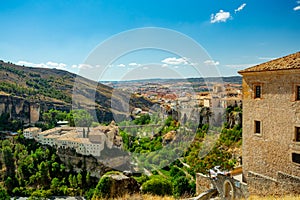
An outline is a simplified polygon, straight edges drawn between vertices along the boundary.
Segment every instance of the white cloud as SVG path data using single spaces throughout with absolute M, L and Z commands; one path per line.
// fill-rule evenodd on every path
M 258 59 L 263 60 L 273 60 L 278 58 L 276 57 L 258 57 Z
M 299 5 L 295 7 L 294 6 L 293 10 L 296 11 L 300 10 L 300 5 Z
M 140 64 L 138 64 L 134 62 L 133 63 L 129 63 L 128 65 L 134 67 L 138 67 L 142 65 Z
M 120 67 L 125 67 L 125 65 L 123 64 L 120 64 L 116 66 Z
M 87 64 L 80 64 L 78 65 L 73 65 L 70 67 L 74 68 L 83 69 L 88 69 L 92 68 L 92 66 Z
M 187 60 L 188 59 L 184 57 L 180 58 L 172 57 L 168 57 L 170 58 L 165 58 L 165 59 L 160 62 L 162 62 L 166 64 L 175 65 L 184 65 L 188 64 Z
M 219 11 L 219 12 L 214 15 L 215 14 L 211 14 L 211 21 L 209 22 L 213 23 L 220 22 L 225 22 L 231 17 L 230 12 L 225 12 L 222 10 Z
M 224 66 L 235 69 L 242 68 L 242 69 L 247 68 L 258 65 L 258 63 L 254 63 L 256 64 L 232 64 L 224 65 Z
M 216 66 L 220 64 L 218 61 L 211 60 L 208 60 L 204 61 L 204 64 L 212 66 Z
M 67 65 L 63 63 L 58 63 L 50 61 L 46 63 L 34 63 L 26 61 L 19 61 L 15 64 L 20 65 L 22 65 L 30 67 L 47 68 L 52 68 L 61 69 L 65 70 Z
M 168 67 L 168 64 L 162 64 L 163 69 L 164 68 Z
M 246 5 L 246 3 L 243 3 L 241 6 L 236 9 L 235 8 L 235 13 L 238 12 L 239 12 L 244 9 L 244 8 Z

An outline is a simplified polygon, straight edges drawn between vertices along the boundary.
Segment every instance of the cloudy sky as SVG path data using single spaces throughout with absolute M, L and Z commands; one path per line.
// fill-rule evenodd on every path
M 296 52 L 300 50 L 300 1 L 294 0 L 213 0 L 130 0 L 125 1 L 119 0 L 88 0 L 84 1 L 38 0 L 16 0 L 8 1 L 0 0 L 0 22 L 1 26 L 0 37 L 0 59 L 23 65 L 35 67 L 46 67 L 62 69 L 77 73 L 84 69 L 93 68 L 86 61 L 93 50 L 103 42 L 116 35 L 128 30 L 146 27 L 158 27 L 173 30 L 190 38 L 202 47 L 209 57 L 201 63 L 207 67 L 216 67 L 222 76 L 237 75 L 237 71 L 266 61 Z M 156 75 L 161 71 L 164 75 L 168 73 L 158 67 L 168 68 L 185 77 L 191 77 L 196 76 L 193 69 L 188 66 L 193 65 L 188 56 L 155 50 L 139 50 L 141 51 L 128 52 L 111 61 L 102 79 L 109 80 L 118 80 L 122 77 L 142 71 L 158 69 Z M 145 73 L 136 76 L 136 78 L 152 78 Z M 181 41 L 169 41 L 180 45 Z M 112 48 L 117 49 L 119 45 L 115 44 Z M 128 42 L 125 38 L 122 43 Z

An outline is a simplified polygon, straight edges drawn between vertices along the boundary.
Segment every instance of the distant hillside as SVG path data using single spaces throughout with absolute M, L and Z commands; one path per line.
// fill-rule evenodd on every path
M 55 69 L 53 69 L 26 67 L 0 61 L 0 113 L 9 113 L 12 118 L 16 119 L 20 119 L 26 122 L 34 122 L 39 120 L 41 112 L 52 108 L 62 110 L 70 110 L 72 106 L 72 98 L 73 88 L 75 81 L 80 85 L 80 94 L 75 98 L 80 99 L 80 104 L 77 104 L 78 108 L 85 108 L 91 110 L 95 108 L 98 117 L 100 121 L 109 121 L 113 119 L 111 109 L 111 96 L 113 91 L 112 88 L 66 71 Z M 130 105 L 144 108 L 152 106 L 152 103 L 142 98 L 138 98 L 133 96 L 130 100 Z M 91 101 L 91 90 L 97 86 L 95 96 L 95 101 Z
M 200 78 L 196 78 L 178 79 L 145 79 L 135 80 L 117 81 L 102 81 L 100 82 L 105 84 L 110 83 L 114 84 L 131 83 L 141 83 L 145 82 L 158 83 L 168 83 L 177 82 L 175 83 L 182 82 L 188 82 L 186 81 L 193 83 L 202 83 L 204 84 L 206 82 L 218 82 L 223 81 L 224 83 L 241 84 L 242 84 L 242 76 L 230 76 L 228 77 L 214 77 Z

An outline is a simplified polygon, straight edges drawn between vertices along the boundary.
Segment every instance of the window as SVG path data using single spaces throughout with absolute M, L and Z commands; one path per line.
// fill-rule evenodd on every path
M 296 100 L 300 100 L 300 86 L 296 86 Z
M 299 164 L 300 164 L 300 154 L 296 153 L 292 153 L 292 162 Z
M 261 98 L 261 86 L 260 85 L 256 85 L 255 88 L 255 93 L 254 98 Z
M 253 133 L 257 134 L 261 134 L 261 122 L 259 121 L 254 121 L 254 130 L 255 132 Z
M 295 127 L 295 140 L 296 142 L 300 142 L 300 127 Z

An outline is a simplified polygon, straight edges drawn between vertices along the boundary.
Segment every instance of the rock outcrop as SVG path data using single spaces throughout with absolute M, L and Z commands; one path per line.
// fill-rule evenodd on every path
M 96 188 L 95 196 L 99 197 L 108 198 L 116 198 L 124 196 L 128 194 L 132 194 L 140 192 L 139 185 L 135 179 L 131 177 L 126 176 L 123 174 L 119 173 L 115 173 L 113 174 L 104 175 L 101 179 L 99 183 Z
M 71 106 L 63 103 L 53 102 L 46 102 L 48 101 L 40 102 L 33 102 L 25 99 L 21 97 L 14 96 L 2 93 L 1 95 L 0 93 L 0 114 L 4 113 L 8 113 L 10 116 L 10 118 L 20 120 L 24 122 L 22 123 L 35 123 L 40 120 L 41 116 L 41 113 L 50 109 L 56 109 L 64 111 L 69 111 L 71 108 Z

